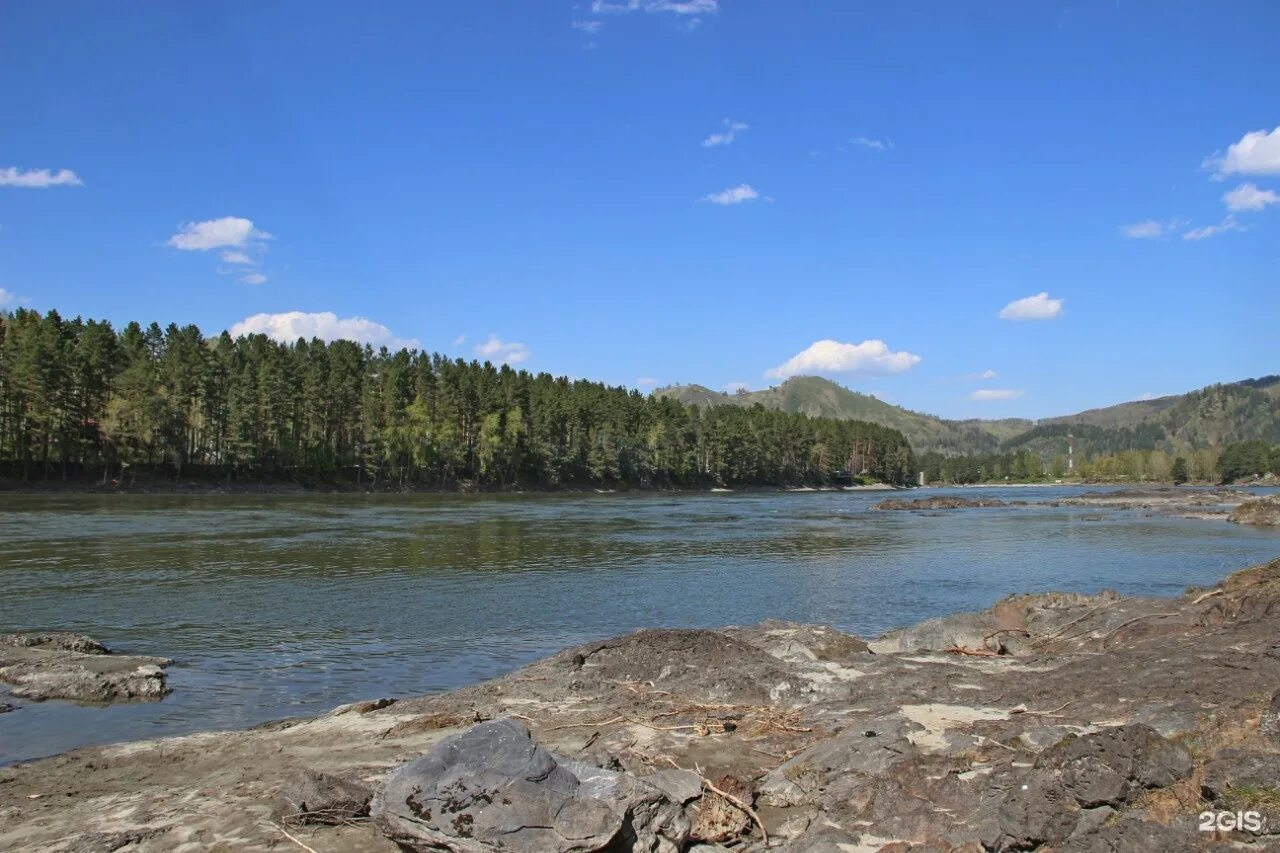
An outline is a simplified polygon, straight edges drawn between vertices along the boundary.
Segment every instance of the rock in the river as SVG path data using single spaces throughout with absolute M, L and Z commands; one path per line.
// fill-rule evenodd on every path
M 170 662 L 165 658 L 117 655 L 95 640 L 79 634 L 57 632 L 0 635 L 0 681 L 10 685 L 13 695 L 39 700 L 60 699 L 89 702 L 104 702 L 160 699 L 170 692 L 163 667 Z
M 1027 501 L 1007 501 L 991 498 L 977 498 L 946 496 L 936 496 L 934 497 L 910 500 L 889 499 L 876 504 L 872 509 L 881 510 L 929 510 L 971 508 L 1000 508 L 1014 506 L 1027 506 Z
M 0 702 L 0 713 L 4 713 L 11 712 L 17 710 L 19 706 L 10 703 Z
M 509 717 L 481 723 L 464 733 L 442 741 L 429 752 L 394 771 L 372 805 L 372 813 L 380 828 L 395 842 L 412 850 L 463 853 L 500 849 L 517 853 L 588 853 L 592 851 L 680 851 L 688 839 L 691 825 L 680 806 L 671 802 L 664 791 L 633 776 L 560 759 L 533 743 L 529 730 Z
M 1228 518 L 1229 522 L 1259 526 L 1280 526 L 1280 495 L 1268 495 L 1247 500 L 1232 511 Z

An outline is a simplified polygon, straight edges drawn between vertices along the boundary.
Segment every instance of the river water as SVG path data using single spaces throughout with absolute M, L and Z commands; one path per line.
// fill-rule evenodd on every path
M 170 657 L 173 694 L 162 702 L 100 708 L 16 700 L 21 709 L 0 715 L 0 764 L 50 754 L 77 746 L 248 725 L 288 716 L 314 714 L 351 700 L 445 690 L 503 673 L 570 644 L 650 626 L 713 626 L 750 623 L 769 617 L 831 624 L 866 637 L 929 617 L 987 607 L 1005 594 L 1056 589 L 1170 595 L 1280 555 L 1280 534 L 1213 521 L 1150 516 L 1142 511 L 1038 506 L 926 514 L 871 511 L 884 492 L 759 492 L 724 494 L 145 496 L 0 496 L 0 631 L 64 629 L 86 633 L 121 651 Z M 975 490 L 983 496 L 1048 501 L 1084 491 L 1068 487 Z

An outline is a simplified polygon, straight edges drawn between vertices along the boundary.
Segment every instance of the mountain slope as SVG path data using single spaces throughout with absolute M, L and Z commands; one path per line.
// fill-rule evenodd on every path
M 761 406 L 817 417 L 864 420 L 898 429 L 905 434 L 917 452 L 932 450 L 951 453 L 983 453 L 996 451 L 1002 441 L 1013 437 L 1032 427 L 1034 422 L 1022 419 L 994 421 L 954 421 L 912 411 L 887 403 L 872 396 L 853 391 L 824 378 L 809 376 L 791 378 L 778 386 L 758 391 L 723 394 L 698 385 L 672 386 L 655 390 L 654 395 L 675 399 L 683 403 L 703 406 L 714 405 Z
M 814 416 L 864 420 L 901 430 L 918 453 L 934 451 L 950 454 L 979 454 L 1027 449 L 1045 456 L 1066 452 L 1067 434 L 1075 435 L 1078 452 L 1087 453 L 1140 449 L 1182 450 L 1254 439 L 1280 443 L 1280 375 L 1211 386 L 1184 394 L 1120 404 L 1036 422 L 1023 419 L 953 421 L 909 410 L 843 387 L 820 377 L 802 376 L 760 391 L 725 394 L 697 385 L 672 386 L 656 390 L 653 394 L 696 405 L 756 405 Z

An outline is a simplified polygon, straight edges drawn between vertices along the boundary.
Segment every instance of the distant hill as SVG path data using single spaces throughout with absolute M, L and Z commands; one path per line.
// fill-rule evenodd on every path
M 790 378 L 778 386 L 758 391 L 724 394 L 699 385 L 671 386 L 655 390 L 654 395 L 700 406 L 723 405 L 749 406 L 759 404 L 767 408 L 819 417 L 864 420 L 898 429 L 905 435 L 917 452 L 932 450 L 958 454 L 995 452 L 1003 441 L 1015 437 L 1034 426 L 1034 422 L 1024 419 L 956 421 L 916 412 L 887 403 L 873 396 L 850 390 L 829 380 L 812 375 Z
M 1280 375 L 1209 387 L 1185 394 L 1123 404 L 1035 422 L 1025 419 L 981 420 L 950 420 L 902 408 L 819 377 L 801 375 L 765 390 L 724 394 L 699 385 L 678 385 L 657 389 L 653 394 L 693 405 L 759 406 L 807 415 L 868 421 L 901 430 L 918 453 L 934 451 L 950 454 L 981 454 L 1026 449 L 1048 456 L 1065 451 L 1067 433 L 1074 434 L 1080 452 L 1114 452 L 1127 449 L 1185 449 L 1252 439 L 1280 442 Z

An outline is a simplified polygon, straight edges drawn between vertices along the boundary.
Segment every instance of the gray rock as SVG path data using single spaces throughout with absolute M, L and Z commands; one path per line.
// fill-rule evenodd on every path
M 104 655 L 112 653 L 106 646 L 85 635 L 68 632 L 37 632 L 35 633 L 13 633 L 0 635 L 0 646 L 8 646 L 20 648 L 38 648 L 87 654 Z
M 1184 747 L 1162 737 L 1148 725 L 1136 724 L 1108 728 L 1078 736 L 1071 735 L 1043 752 L 1036 760 L 1037 771 L 1052 773 L 1077 803 L 1084 808 L 1124 805 L 1145 789 L 1165 787 L 1190 775 L 1192 768 L 1191 756 Z
M 1202 794 L 1207 800 L 1218 801 L 1230 796 L 1233 789 L 1252 789 L 1273 790 L 1280 789 L 1280 754 L 1259 752 L 1229 748 L 1220 750 L 1205 764 L 1201 779 Z
M 1262 526 L 1280 526 L 1280 495 L 1268 495 L 1247 500 L 1232 511 L 1228 518 L 1232 523 Z
M 594 851 L 655 851 L 677 853 L 688 840 L 690 825 L 680 806 L 671 802 L 662 790 L 631 775 L 562 760 L 534 744 L 527 728 L 509 717 L 482 723 L 463 733 L 440 742 L 430 752 L 393 771 L 370 811 L 387 837 L 410 850 L 473 853 L 497 849 L 519 853 L 588 853 Z
M 1128 813 L 1087 832 L 1074 835 L 1059 849 L 1082 853 L 1115 853 L 1120 850 L 1126 853 L 1188 853 L 1205 849 L 1202 843 L 1205 839 L 1197 831 L 1195 825 L 1163 825 L 1157 822 L 1143 819 L 1140 813 Z
M 679 805 L 684 805 L 702 795 L 702 782 L 698 775 L 689 770 L 681 770 L 672 768 L 659 771 L 644 777 L 644 781 L 656 787 L 664 793 L 670 801 Z
M 1262 714 L 1260 720 L 1260 732 L 1274 743 L 1280 745 L 1280 690 L 1273 694 L 1269 704 Z
M 290 783 L 282 793 L 284 804 L 280 811 L 280 817 L 290 823 L 336 825 L 343 824 L 368 815 L 372 792 L 370 787 L 360 782 L 305 768 Z
M 1029 781 L 1010 790 L 1001 802 L 998 813 L 999 827 L 1003 837 L 998 848 L 1005 850 L 1021 850 L 1057 844 L 1068 838 L 1075 828 L 1080 815 L 1080 809 L 1062 783 L 1050 777 L 1033 777 Z
M 100 703 L 104 702 L 160 699 L 170 692 L 163 668 L 170 661 L 160 658 L 112 654 L 105 646 L 83 635 L 56 632 L 46 633 L 0 635 L 0 681 L 11 685 L 13 695 L 37 700 L 58 699 Z
M 6 713 L 11 712 L 17 710 L 20 706 L 15 705 L 10 703 L 0 702 L 0 713 Z

